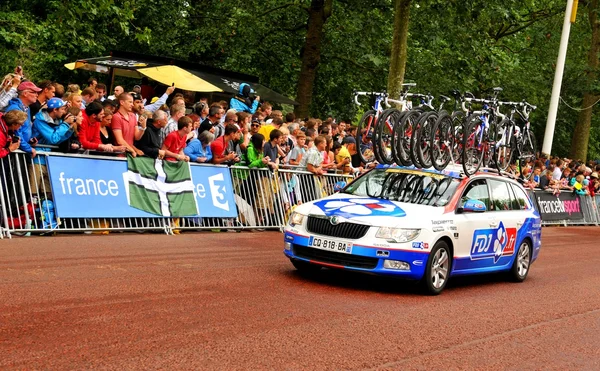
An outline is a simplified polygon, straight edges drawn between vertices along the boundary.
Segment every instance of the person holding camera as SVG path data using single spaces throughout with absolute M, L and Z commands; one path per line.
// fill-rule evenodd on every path
M 48 100 L 45 108 L 40 111 L 35 117 L 33 125 L 32 137 L 37 140 L 38 150 L 48 152 L 52 150 L 48 147 L 43 146 L 48 145 L 56 146 L 67 140 L 73 135 L 77 121 L 77 116 L 67 113 L 67 103 L 59 98 L 52 98 Z M 36 156 L 33 161 L 29 174 L 30 178 L 31 191 L 33 195 L 41 195 L 43 193 L 49 198 L 48 194 L 51 190 L 46 166 L 46 160 L 45 156 Z
M 239 89 L 239 93 L 230 100 L 230 108 L 235 110 L 237 112 L 247 112 L 251 114 L 255 113 L 259 105 L 260 100 L 260 96 L 252 96 L 251 93 L 254 93 L 249 84 L 245 83 L 241 83 Z
M 0 113 L 0 158 L 4 158 L 19 148 L 20 144 L 20 138 L 15 133 L 18 129 L 27 119 L 27 114 L 21 111 L 14 110 L 4 114 Z

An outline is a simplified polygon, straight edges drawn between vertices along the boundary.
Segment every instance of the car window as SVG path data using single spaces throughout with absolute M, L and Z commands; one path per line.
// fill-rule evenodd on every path
M 508 187 L 508 183 L 504 181 L 490 179 L 488 182 L 491 190 L 492 210 L 497 211 L 508 211 L 513 209 L 511 193 Z
M 460 201 L 459 207 L 463 207 L 464 204 L 469 200 L 478 200 L 482 202 L 486 205 L 487 210 L 491 209 L 490 208 L 490 199 L 487 184 L 485 179 L 479 179 L 471 182 L 467 186 Z
M 359 196 L 366 196 L 407 203 L 435 206 L 445 206 L 449 201 L 454 193 L 459 183 L 457 179 L 440 174 L 401 169 L 375 169 L 355 180 L 346 187 L 343 192 Z
M 532 205 L 524 190 L 520 187 L 513 184 L 511 186 L 515 195 L 516 199 L 516 202 L 518 206 L 518 209 L 524 210 L 528 210 L 532 208 Z

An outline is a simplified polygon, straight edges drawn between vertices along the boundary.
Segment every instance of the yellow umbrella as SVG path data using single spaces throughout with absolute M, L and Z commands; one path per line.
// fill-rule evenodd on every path
M 154 80 L 170 86 L 173 82 L 177 88 L 190 91 L 203 92 L 222 92 L 223 90 L 201 78 L 177 66 L 171 65 L 164 65 L 164 66 L 141 68 L 137 69 L 138 72 Z

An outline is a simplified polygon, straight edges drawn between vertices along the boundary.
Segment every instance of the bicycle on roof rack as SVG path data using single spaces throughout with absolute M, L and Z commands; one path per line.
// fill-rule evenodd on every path
M 467 118 L 463 135 L 463 144 L 462 163 L 465 174 L 469 176 L 477 172 L 482 165 L 485 167 L 494 157 L 498 133 L 497 128 L 498 122 L 506 117 L 498 110 L 502 103 L 497 100 L 498 93 L 503 89 L 494 87 L 492 99 L 484 99 L 464 98 L 469 102 L 482 104 L 482 109 L 474 112 Z
M 383 111 L 382 104 L 387 96 L 387 93 L 383 92 L 354 92 L 354 100 L 356 104 L 360 106 L 361 104 L 358 100 L 358 96 L 366 96 L 373 97 L 375 101 L 371 109 L 367 110 L 360 119 L 356 135 L 356 144 L 359 156 L 362 162 L 367 163 L 373 162 L 375 160 L 380 160 L 379 152 L 374 137 L 377 130 L 377 126 L 380 125 L 379 119 Z M 384 122 L 385 125 L 389 125 L 389 123 Z
M 480 170 L 489 171 L 494 167 L 502 175 L 515 160 L 532 160 L 536 153 L 536 144 L 529 120 L 529 115 L 536 107 L 524 101 L 519 103 L 498 101 L 498 96 L 503 88 L 493 88 L 491 96 L 486 99 L 477 98 L 470 92 L 461 93 L 456 89 L 449 94 L 454 98 L 454 112 L 444 111 L 444 105 L 452 99 L 441 95 L 439 107 L 433 105 L 434 96 L 430 94 L 408 93 L 416 84 L 404 84 L 398 99 L 392 99 L 386 93 L 364 92 L 356 92 L 354 98 L 359 106 L 358 97 L 364 95 L 374 98 L 374 107 L 362 116 L 356 138 L 361 160 L 368 162 L 375 160 L 385 165 L 413 166 L 420 168 L 434 168 L 439 171 L 444 170 L 450 163 L 459 165 L 467 177 Z M 516 124 L 516 113 L 525 122 L 522 129 Z M 509 111 L 506 115 L 499 111 L 502 106 L 508 107 Z

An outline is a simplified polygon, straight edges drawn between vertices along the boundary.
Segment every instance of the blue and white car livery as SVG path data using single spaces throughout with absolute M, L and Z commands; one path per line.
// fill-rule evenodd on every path
M 514 180 L 492 173 L 482 172 L 468 178 L 448 173 L 399 168 L 379 167 L 356 179 L 340 192 L 328 197 L 300 205 L 293 212 L 284 233 L 284 252 L 298 270 L 313 271 L 324 266 L 421 280 L 427 291 L 433 294 L 441 293 L 450 276 L 508 271 L 513 280 L 522 281 L 526 278 L 531 264 L 537 257 L 540 249 L 541 223 L 539 214 L 522 186 Z

